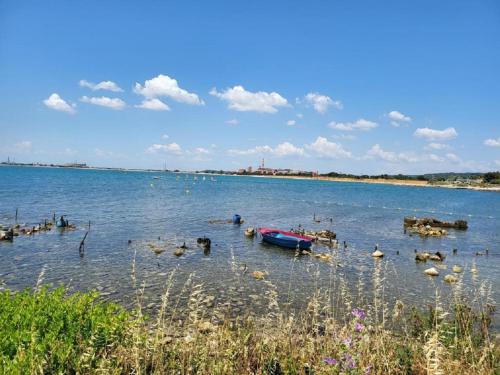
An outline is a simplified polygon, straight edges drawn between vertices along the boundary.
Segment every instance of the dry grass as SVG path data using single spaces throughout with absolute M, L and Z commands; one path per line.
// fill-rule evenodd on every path
M 417 309 L 408 307 L 399 301 L 392 305 L 386 302 L 384 273 L 390 264 L 386 262 L 376 262 L 372 275 L 372 291 L 367 291 L 361 275 L 357 286 L 350 288 L 346 279 L 338 270 L 336 253 L 332 251 L 328 283 L 319 284 L 319 268 L 309 270 L 318 281 L 315 290 L 309 297 L 303 310 L 297 311 L 289 307 L 293 294 L 289 285 L 285 298 L 280 299 L 279 290 L 269 279 L 251 281 L 264 284 L 265 292 L 261 296 L 266 308 L 264 313 L 255 316 L 248 314 L 234 318 L 229 304 L 207 294 L 202 284 L 196 282 L 192 274 L 180 289 L 173 289 L 177 270 L 172 271 L 166 279 L 160 307 L 154 316 L 146 318 L 143 307 L 144 283 L 140 283 L 135 274 L 135 260 L 132 266 L 132 277 L 135 288 L 136 308 L 130 313 L 119 342 L 110 343 L 109 350 L 97 352 L 93 350 L 92 341 L 81 350 L 87 356 L 94 356 L 91 367 L 79 367 L 81 373 L 188 374 L 489 374 L 498 373 L 499 344 L 490 336 L 489 327 L 493 310 L 490 298 L 492 285 L 478 282 L 474 300 L 465 300 L 461 281 L 454 285 L 454 302 L 445 306 L 440 295 L 436 292 L 435 303 L 425 313 Z M 243 283 L 240 268 L 232 255 L 230 267 L 238 283 Z M 29 364 L 31 373 L 45 373 L 44 360 Z M 10 358 L 7 352 L 2 355 L 3 369 Z M 293 259 L 289 268 L 292 274 L 297 259 Z M 64 372 L 70 373 L 75 370 L 67 367 Z M 182 303 L 183 297 L 187 297 L 187 304 Z M 45 360 L 52 354 L 47 351 Z

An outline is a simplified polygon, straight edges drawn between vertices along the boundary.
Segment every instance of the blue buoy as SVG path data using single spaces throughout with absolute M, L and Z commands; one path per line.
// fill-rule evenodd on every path
M 233 217 L 233 224 L 241 224 L 241 216 L 237 214 L 236 213 Z

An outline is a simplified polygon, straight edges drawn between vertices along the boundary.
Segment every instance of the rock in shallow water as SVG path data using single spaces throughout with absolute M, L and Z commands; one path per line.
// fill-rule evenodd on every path
M 439 271 L 434 267 L 432 267 L 430 268 L 425 270 L 424 273 L 430 276 L 437 276 L 439 275 Z

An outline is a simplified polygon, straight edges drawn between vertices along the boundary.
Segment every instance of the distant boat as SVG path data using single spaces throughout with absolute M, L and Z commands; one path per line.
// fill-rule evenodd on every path
M 160 179 L 160 177 L 158 176 L 153 176 L 153 179 Z
M 287 248 L 295 249 L 298 247 L 303 250 L 311 249 L 310 248 L 313 242 L 313 238 L 296 234 L 297 233 L 283 231 L 278 229 L 268 228 L 259 228 L 258 231 L 262 236 L 263 241 L 279 246 Z

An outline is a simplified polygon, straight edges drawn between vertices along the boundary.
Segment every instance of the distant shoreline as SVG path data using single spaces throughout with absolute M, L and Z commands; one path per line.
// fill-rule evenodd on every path
M 198 174 L 224 176 L 245 177 L 285 179 L 338 182 L 362 183 L 417 187 L 430 187 L 454 189 L 462 189 L 479 191 L 500 192 L 500 186 L 472 186 L 468 185 L 458 186 L 450 184 L 432 184 L 427 181 L 406 179 L 408 180 L 376 178 L 358 178 L 318 176 L 320 177 L 298 176 L 276 175 L 268 175 L 228 174 L 182 171 L 168 171 L 149 169 L 133 169 L 105 167 L 94 167 L 90 166 L 84 167 L 53 165 L 53 166 L 47 165 L 0 164 L 0 167 L 17 167 L 40 168 L 65 169 L 93 170 L 108 171 L 135 172 L 160 173 L 165 173 Z
M 263 175 L 240 175 L 242 176 L 264 178 L 290 179 L 309 180 L 314 180 L 336 182 L 362 183 L 377 184 L 418 187 L 433 187 L 455 189 L 462 189 L 482 191 L 500 192 L 500 186 L 498 187 L 490 186 L 492 187 L 468 186 L 457 186 L 449 184 L 432 184 L 426 181 L 416 180 L 407 180 L 389 179 L 375 178 L 371 179 L 363 178 L 358 179 L 354 178 L 329 177 L 323 176 L 316 177 L 290 176 Z

